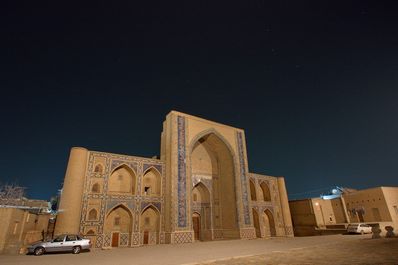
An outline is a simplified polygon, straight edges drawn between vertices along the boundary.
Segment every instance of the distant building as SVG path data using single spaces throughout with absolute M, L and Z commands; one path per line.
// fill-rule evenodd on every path
M 284 178 L 249 173 L 244 130 L 217 123 L 171 110 L 163 124 L 160 158 L 148 158 L 93 151 L 78 147 L 72 148 L 70 155 L 61 196 L 59 210 L 55 227 L 55 233 L 79 233 L 91 239 L 95 247 L 129 247 L 153 244 L 189 243 L 198 240 L 243 239 L 274 236 L 293 236 L 291 221 Z
M 289 201 L 290 209 L 294 228 L 294 232 L 296 236 L 316 235 L 326 233 L 331 233 L 340 229 L 344 229 L 350 223 L 357 223 L 362 222 L 370 224 L 379 224 L 383 234 L 386 232 L 384 227 L 389 225 L 394 227 L 396 232 L 398 229 L 398 187 L 377 187 L 363 190 L 344 190 L 340 196 L 329 196 L 333 199 L 314 198 Z
M 0 203 L 0 218 L 1 222 L 0 229 L 0 253 L 18 253 L 21 248 L 35 241 L 41 240 L 47 233 L 48 224 L 51 217 L 47 210 L 48 208 L 48 202 L 40 200 L 31 200 L 24 198 L 13 202 L 14 205 L 5 205 Z

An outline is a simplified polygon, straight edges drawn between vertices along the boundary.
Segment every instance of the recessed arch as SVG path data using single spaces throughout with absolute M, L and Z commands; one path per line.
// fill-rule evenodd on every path
M 109 178 L 108 183 L 108 192 L 113 193 L 132 194 L 132 195 L 136 194 L 136 179 L 137 179 L 135 171 L 132 168 L 125 164 L 122 164 L 113 170 Z
M 90 235 L 95 235 L 95 233 L 93 229 L 91 229 L 85 234 L 89 236 Z
M 99 183 L 94 183 L 91 189 L 91 192 L 94 193 L 100 193 L 100 187 Z
M 104 231 L 105 234 L 112 234 L 112 247 L 116 247 L 119 246 L 120 240 L 120 236 L 123 234 L 127 236 L 127 238 L 131 238 L 132 229 L 133 225 L 133 216 L 130 210 L 123 204 L 119 204 L 109 210 L 105 218 Z M 127 244 L 128 246 L 128 241 Z
M 266 237 L 272 237 L 276 236 L 276 230 L 274 218 L 272 212 L 268 209 L 266 209 L 263 213 L 263 221 L 264 233 Z
M 267 183 L 266 182 L 262 182 L 260 185 L 263 195 L 263 200 L 266 201 L 271 201 L 271 195 L 270 190 Z
M 144 172 L 142 182 L 142 188 L 141 193 L 145 196 L 160 196 L 161 194 L 161 174 L 155 167 L 151 166 Z
M 240 238 L 238 223 L 236 195 L 235 184 L 236 179 L 235 170 L 235 157 L 233 149 L 226 139 L 214 129 L 209 129 L 198 134 L 190 143 L 188 160 L 192 179 L 197 178 L 204 179 L 208 182 L 211 189 L 208 193 L 212 196 L 203 196 L 209 199 L 207 205 L 199 205 L 194 203 L 195 196 L 197 201 L 202 201 L 203 194 L 207 194 L 204 184 L 195 185 L 192 191 L 191 201 L 195 204 L 194 207 L 201 207 L 201 212 L 208 211 L 206 215 L 210 219 L 204 218 L 202 213 L 201 219 L 203 232 L 206 236 L 204 237 L 208 239 L 223 238 Z M 223 233 L 213 233 L 210 231 L 216 231 L 218 230 Z
M 256 189 L 254 181 L 251 179 L 249 179 L 250 190 L 251 198 L 252 201 L 257 201 Z
M 91 209 L 88 214 L 88 220 L 93 221 L 93 220 L 97 220 L 97 210 L 95 209 Z
M 259 217 L 258 213 L 255 208 L 252 209 L 253 221 L 254 227 L 255 229 L 256 237 L 259 238 L 261 237 L 261 233 L 260 226 Z
M 104 168 L 102 164 L 101 163 L 97 163 L 94 168 L 94 172 L 97 173 L 103 173 L 103 168 Z
M 194 187 L 192 191 L 192 201 L 195 203 L 209 203 L 210 201 L 210 193 L 208 189 L 203 183 L 199 182 Z
M 142 235 L 143 240 L 142 244 L 154 244 L 159 243 L 160 220 L 160 214 L 159 210 L 153 205 L 151 204 L 146 207 L 145 207 L 141 213 L 140 220 L 140 231 Z

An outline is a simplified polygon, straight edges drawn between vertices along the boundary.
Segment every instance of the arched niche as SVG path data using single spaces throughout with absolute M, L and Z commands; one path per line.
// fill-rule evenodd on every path
M 250 189 L 251 199 L 252 201 L 256 201 L 257 199 L 256 190 L 255 185 L 252 179 L 249 180 Z
M 199 182 L 199 183 L 195 185 L 192 191 L 192 201 L 195 203 L 209 203 L 210 201 L 210 193 L 206 186 L 203 183 Z
M 155 236 L 155 242 L 151 242 L 153 243 L 157 243 L 159 242 L 160 220 L 160 214 L 158 210 L 152 205 L 150 205 L 142 211 L 140 218 L 140 231 L 142 234 L 143 242 L 141 243 L 145 244 L 149 244 L 150 242 L 150 235 Z
M 233 151 L 229 145 L 220 134 L 213 132 L 208 132 L 207 134 L 201 135 L 195 138 L 191 144 L 190 159 L 190 166 L 192 179 L 196 177 L 203 179 L 208 179 L 211 184 L 211 196 L 210 201 L 212 214 L 209 215 L 212 219 L 209 225 L 208 229 L 218 230 L 222 230 L 222 238 L 239 238 L 236 197 L 235 182 L 235 168 Z M 198 190 L 194 190 L 194 194 L 197 194 L 198 199 L 201 195 L 199 185 Z
M 91 189 L 91 192 L 94 193 L 100 193 L 100 187 L 99 183 L 94 183 Z
M 267 237 L 272 237 L 276 236 L 276 229 L 274 219 L 272 212 L 268 209 L 266 209 L 263 214 L 263 218 L 264 234 Z
M 160 196 L 161 194 L 161 174 L 154 168 L 152 167 L 145 171 L 145 172 L 143 176 L 142 187 L 142 191 L 141 191 L 144 196 Z
M 111 193 L 117 193 L 130 194 L 134 195 L 135 194 L 136 184 L 136 175 L 134 171 L 129 167 L 126 165 L 121 165 L 113 171 L 109 178 L 108 183 L 108 191 Z
M 99 163 L 95 165 L 94 170 L 95 173 L 103 173 L 103 165 Z
M 263 195 L 263 200 L 266 201 L 271 201 L 271 195 L 270 190 L 266 182 L 262 182 L 260 185 Z
M 117 232 L 122 233 L 131 233 L 132 229 L 133 221 L 133 217 L 130 211 L 126 206 L 121 204 L 113 208 L 107 215 L 105 219 L 105 223 L 104 230 L 105 233 Z
M 88 214 L 88 220 L 93 221 L 93 220 L 97 220 L 97 215 L 98 217 L 97 210 L 95 209 L 91 209 Z
M 256 234 L 256 237 L 259 238 L 261 237 L 261 233 L 260 226 L 259 217 L 257 212 L 253 207 L 252 211 L 253 217 L 253 221 Z

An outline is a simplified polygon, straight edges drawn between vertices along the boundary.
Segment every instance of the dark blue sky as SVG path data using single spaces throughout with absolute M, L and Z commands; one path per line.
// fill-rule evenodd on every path
M 221 2 L 187 1 L 181 4 L 127 1 L 69 4 L 5 1 L 0 7 L 0 90 L 0 181 L 26 186 L 29 197 L 47 199 L 61 188 L 70 148 L 78 145 L 93 150 L 149 157 L 159 154 L 161 126 L 166 114 L 173 109 L 244 129 L 246 133 L 250 171 L 286 177 L 288 191 L 292 198 L 318 195 L 335 185 L 361 189 L 374 186 L 398 186 L 398 20 L 396 4 L 380 1 L 352 1 L 348 3 L 332 1 L 235 1 Z

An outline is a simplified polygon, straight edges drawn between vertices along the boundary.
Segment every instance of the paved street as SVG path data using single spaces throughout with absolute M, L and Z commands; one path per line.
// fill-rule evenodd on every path
M 390 239 L 371 239 L 370 235 L 334 235 L 330 236 L 262 239 L 250 240 L 237 240 L 206 242 L 199 242 L 191 244 L 175 245 L 160 245 L 135 248 L 129 248 L 106 250 L 95 250 L 77 255 L 69 254 L 48 254 L 43 256 L 19 255 L 0 255 L 0 264 L 5 265 L 12 264 L 31 265 L 50 265 L 91 264 L 100 265 L 109 264 L 113 265 L 130 264 L 138 265 L 143 264 L 158 265 L 177 264 L 210 264 L 214 265 L 229 264 L 328 264 L 398 264 L 398 238 Z

